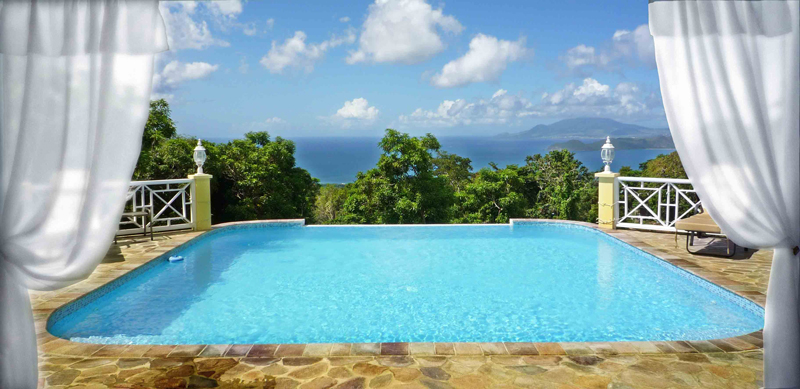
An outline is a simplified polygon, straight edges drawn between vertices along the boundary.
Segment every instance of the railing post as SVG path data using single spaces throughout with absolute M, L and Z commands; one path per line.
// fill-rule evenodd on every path
M 200 173 L 189 175 L 188 178 L 194 180 L 194 189 L 191 207 L 192 213 L 192 217 L 194 221 L 194 230 L 199 231 L 209 230 L 211 226 L 210 181 L 212 176 L 207 174 Z
M 616 224 L 619 218 L 619 183 L 618 178 L 621 174 L 610 172 L 599 172 L 594 175 L 598 178 L 598 223 L 599 227 L 609 229 L 616 229 Z

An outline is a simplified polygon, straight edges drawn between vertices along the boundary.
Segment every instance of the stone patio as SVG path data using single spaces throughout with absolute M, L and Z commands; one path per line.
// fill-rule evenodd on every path
M 754 388 L 763 385 L 761 332 L 734 338 L 696 342 L 528 343 L 399 343 L 336 345 L 213 345 L 141 346 L 80 344 L 53 337 L 45 329 L 47 317 L 57 308 L 105 284 L 198 235 L 194 232 L 157 235 L 155 241 L 140 237 L 122 240 L 111 248 L 106 258 L 89 279 L 59 291 L 31 293 L 40 347 L 40 387 L 55 388 L 200 388 L 213 387 L 236 388 L 369 388 L 397 387 L 420 388 L 509 388 L 526 387 L 549 388 Z M 611 231 L 612 235 L 763 305 L 772 254 L 768 251 L 741 253 L 733 260 L 686 254 L 682 235 L 676 244 L 674 235 L 636 231 Z

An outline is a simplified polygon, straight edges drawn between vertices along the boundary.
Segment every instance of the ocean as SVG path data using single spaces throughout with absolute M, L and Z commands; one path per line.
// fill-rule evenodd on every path
M 368 170 L 375 167 L 381 152 L 378 146 L 379 138 L 351 137 L 299 137 L 290 139 L 296 143 L 296 161 L 298 166 L 307 170 L 322 183 L 346 183 L 354 181 L 357 172 Z M 546 154 L 548 146 L 564 140 L 502 140 L 489 137 L 438 137 L 442 150 L 471 159 L 474 171 L 488 166 L 491 161 L 502 167 L 511 164 L 523 165 L 527 155 Z M 639 164 L 662 154 L 666 154 L 675 151 L 668 149 L 640 149 L 636 150 L 617 150 L 615 159 L 612 164 L 612 170 L 618 171 L 621 166 L 630 166 L 637 169 Z M 599 150 L 575 152 L 577 158 L 592 171 L 600 170 L 603 166 Z M 215 142 L 228 141 L 228 139 L 208 139 Z

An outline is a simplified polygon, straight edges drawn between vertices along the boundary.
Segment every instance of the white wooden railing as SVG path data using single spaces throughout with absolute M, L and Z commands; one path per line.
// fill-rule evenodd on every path
M 701 211 L 702 205 L 693 188 L 690 179 L 675 179 L 636 177 L 617 177 L 619 190 L 618 213 L 619 217 L 616 224 L 618 227 L 664 231 L 675 231 L 675 222 L 693 215 Z
M 120 224 L 117 235 L 124 235 L 136 233 L 143 233 L 146 225 L 148 233 L 152 222 L 154 232 L 194 228 L 195 224 L 194 217 L 192 213 L 192 201 L 194 197 L 195 181 L 191 179 L 172 179 L 170 180 L 138 181 L 132 181 L 130 187 L 131 196 L 126 205 L 125 212 L 138 212 L 152 209 L 153 221 L 145 222 L 144 217 L 124 217 Z

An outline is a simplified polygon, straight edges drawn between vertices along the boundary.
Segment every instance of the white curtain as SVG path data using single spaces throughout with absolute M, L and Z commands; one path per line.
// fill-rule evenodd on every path
M 688 175 L 705 206 L 724 232 L 737 244 L 749 247 L 775 249 L 767 296 L 765 332 L 765 385 L 769 388 L 795 388 L 800 386 L 800 263 L 794 248 L 800 245 L 800 4 L 796 1 L 651 1 L 649 7 L 651 32 L 654 38 L 657 64 L 666 115 L 677 149 Z
M 154 54 L 167 49 L 166 33 L 156 0 L 90 0 L 56 1 L 0 0 L 0 194 L 0 356 L 0 389 L 35 388 L 37 384 L 37 350 L 28 290 L 51 290 L 63 287 L 86 278 L 103 258 L 113 239 L 140 147 L 142 131 L 148 115 Z

